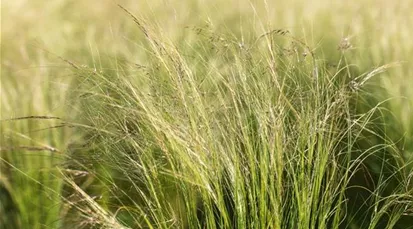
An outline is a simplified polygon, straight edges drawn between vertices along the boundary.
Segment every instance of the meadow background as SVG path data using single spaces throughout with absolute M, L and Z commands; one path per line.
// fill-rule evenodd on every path
M 355 228 L 413 228 L 413 72 L 412 68 L 413 44 L 413 0 L 386 1 L 382 0 L 314 1 L 179 0 L 130 1 L 18 0 L 1 2 L 1 85 L 0 228 Z

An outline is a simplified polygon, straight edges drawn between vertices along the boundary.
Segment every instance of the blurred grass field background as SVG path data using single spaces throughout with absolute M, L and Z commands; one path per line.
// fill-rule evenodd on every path
M 413 44 L 413 0 L 313 1 L 180 0 L 128 1 L 17 0 L 1 2 L 1 81 L 0 228 L 392 228 L 413 228 L 413 72 L 412 68 Z

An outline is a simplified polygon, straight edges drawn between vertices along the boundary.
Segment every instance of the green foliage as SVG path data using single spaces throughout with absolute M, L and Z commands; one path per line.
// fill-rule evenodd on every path
M 323 1 L 282 3 L 232 1 L 239 8 L 235 11 L 226 1 L 211 1 L 210 6 L 194 0 L 187 4 L 159 1 L 136 6 L 131 2 L 96 4 L 89 1 L 75 4 L 62 0 L 42 6 L 29 2 L 23 7 L 14 2 L 5 3 L 6 18 L 13 18 L 21 28 L 21 39 L 13 38 L 14 28 L 6 22 L 2 29 L 3 42 L 11 45 L 2 46 L 0 190 L 0 228 L 324 228 L 410 228 L 413 221 L 413 129 L 411 115 L 413 95 L 406 85 L 412 73 L 405 62 L 412 52 L 406 30 L 413 21 L 407 12 L 398 11 L 387 3 L 379 3 L 370 10 L 360 8 L 373 3 L 368 1 L 339 4 L 326 8 Z M 38 23 L 31 23 L 31 14 L 43 10 Z M 406 20 L 403 24 L 392 25 L 389 18 L 395 21 Z M 336 7 L 342 14 L 331 13 Z M 22 7 L 28 12 L 19 16 Z

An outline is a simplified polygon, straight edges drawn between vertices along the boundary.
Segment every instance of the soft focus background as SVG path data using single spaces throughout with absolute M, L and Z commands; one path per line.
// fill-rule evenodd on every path
M 133 1 L 16 0 L 1 2 L 1 83 L 0 228 L 95 228 L 413 228 L 413 62 L 413 0 L 386 1 L 382 0 L 317 1 L 175 0 Z M 317 73 L 317 83 L 306 79 Z M 319 122 L 327 131 L 316 132 Z

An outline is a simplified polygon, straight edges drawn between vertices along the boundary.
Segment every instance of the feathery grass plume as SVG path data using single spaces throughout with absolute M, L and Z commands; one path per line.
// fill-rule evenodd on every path
M 88 97 L 81 97 L 84 104 L 82 115 L 88 126 L 101 127 L 86 129 L 93 138 L 94 148 L 81 158 L 94 164 L 88 170 L 95 171 L 101 186 L 109 190 L 98 203 L 108 206 L 126 226 L 138 227 L 167 228 L 171 227 L 204 228 L 232 228 L 255 227 L 259 228 L 336 227 L 341 223 L 345 214 L 344 206 L 346 185 L 351 174 L 347 166 L 356 166 L 349 159 L 358 130 L 353 128 L 357 122 L 349 111 L 350 92 L 345 80 L 330 75 L 318 64 L 315 54 L 307 60 L 300 57 L 283 57 L 274 52 L 283 48 L 269 40 L 271 46 L 258 46 L 242 51 L 235 41 L 221 47 L 225 50 L 224 55 L 203 56 L 203 52 L 185 47 L 180 48 L 148 33 L 148 26 L 132 16 L 153 49 L 148 51 L 152 66 L 159 66 L 144 73 L 125 74 L 121 76 L 100 73 L 82 80 L 82 87 L 91 92 Z M 194 69 L 194 56 L 205 61 Z M 215 39 L 205 42 L 201 40 L 203 46 L 215 46 Z M 296 37 L 285 38 L 297 42 Z M 300 43 L 304 49 L 309 49 L 307 45 Z M 320 76 L 314 79 L 314 70 Z
M 9 1 L 3 4 L 2 16 L 13 23 L 2 23 L 2 61 L 1 73 L 0 228 L 295 228 L 408 228 L 412 226 L 413 128 L 413 94 L 409 89 L 412 73 L 408 62 L 413 53 L 410 31 L 413 24 L 410 1 L 391 4 L 369 0 L 328 3 L 322 0 L 285 2 L 221 0 L 179 2 L 155 0 L 137 5 L 132 1 L 123 1 L 122 5 L 85 1 L 74 3 L 61 0 L 52 3 Z

